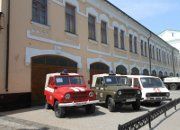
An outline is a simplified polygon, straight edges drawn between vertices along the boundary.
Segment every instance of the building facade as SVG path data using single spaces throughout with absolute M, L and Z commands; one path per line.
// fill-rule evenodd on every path
M 0 70 L 0 103 L 5 105 L 8 102 L 17 102 L 21 105 L 26 104 L 42 104 L 45 76 L 46 74 L 52 72 L 59 72 L 66 68 L 70 72 L 77 72 L 85 76 L 86 83 L 88 82 L 93 74 L 108 72 L 111 70 L 121 74 L 140 74 L 162 76 L 176 75 L 180 73 L 180 62 L 177 60 L 178 50 L 166 43 L 166 42 L 122 11 L 107 1 L 101 0 L 27 0 L 1 0 L 1 23 L 0 38 L 1 42 L 0 47 Z

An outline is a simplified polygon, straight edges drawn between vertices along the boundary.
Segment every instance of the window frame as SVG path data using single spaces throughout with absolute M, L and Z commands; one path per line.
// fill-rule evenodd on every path
M 134 53 L 138 54 L 137 47 L 137 36 L 134 36 Z
M 120 30 L 120 48 L 123 50 L 125 50 L 125 31 L 124 30 Z
M 106 21 L 101 20 L 101 43 L 103 43 L 103 44 L 107 44 L 107 22 Z M 103 26 L 104 23 L 104 26 Z M 104 27 L 105 26 L 105 27 Z
M 88 39 L 90 39 L 96 41 L 96 17 L 91 14 L 88 14 Z M 91 23 L 89 19 L 90 17 L 93 18 L 93 23 Z M 94 28 L 92 30 L 91 26 L 92 27 Z M 94 31 L 94 32 L 90 32 L 92 31 Z M 91 31 L 90 30 L 91 27 Z M 94 33 L 94 35 L 92 34 Z
M 33 22 L 44 25 L 48 25 L 48 0 L 44 0 L 43 4 L 41 0 L 32 0 L 32 22 Z M 41 21 L 41 16 L 42 18 L 43 16 L 43 21 Z M 42 16 L 43 12 L 45 14 Z M 35 5 L 36 4 L 38 5 Z
M 118 32 L 118 27 L 114 27 L 114 46 L 115 48 L 119 48 L 119 40 L 118 36 L 119 30 Z
M 73 4 L 66 3 L 65 6 L 65 31 L 69 33 L 76 34 L 76 6 L 72 5 Z M 68 6 L 69 8 L 73 13 L 72 14 L 68 13 Z M 72 19 L 72 24 L 71 22 Z M 68 21 L 69 19 L 69 23 Z
M 131 34 L 129 34 L 129 51 L 132 52 L 133 52 L 133 35 Z

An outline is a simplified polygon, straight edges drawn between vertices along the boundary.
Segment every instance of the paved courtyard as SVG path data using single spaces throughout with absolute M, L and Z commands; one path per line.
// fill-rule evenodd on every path
M 0 126 L 0 130 L 13 129 L 46 129 L 44 130 L 51 129 L 58 129 L 62 130 L 66 129 L 73 130 L 116 130 L 118 126 L 118 124 L 123 124 L 137 117 L 146 113 L 151 110 L 155 109 L 158 106 L 154 106 L 146 105 L 142 106 L 140 111 L 133 111 L 133 109 L 129 106 L 125 106 L 119 110 L 113 113 L 109 112 L 105 107 L 101 106 L 98 105 L 96 108 L 97 112 L 92 115 L 86 115 L 84 109 L 81 109 L 69 110 L 67 115 L 66 118 L 60 119 L 55 117 L 54 112 L 51 110 L 46 110 L 42 107 L 36 107 L 25 109 L 18 110 L 7 112 L 0 113 Z M 164 115 L 160 116 L 159 118 L 152 122 L 152 127 L 156 130 L 167 130 L 171 129 L 175 130 L 179 130 L 180 126 L 178 122 L 180 119 L 180 113 L 179 108 L 180 110 L 180 105 L 177 106 L 178 110 L 176 111 L 173 109 L 168 112 L 168 118 L 166 119 L 165 120 Z M 172 91 L 170 96 L 174 99 L 178 97 L 180 97 L 180 91 Z M 149 129 L 146 125 L 142 130 Z

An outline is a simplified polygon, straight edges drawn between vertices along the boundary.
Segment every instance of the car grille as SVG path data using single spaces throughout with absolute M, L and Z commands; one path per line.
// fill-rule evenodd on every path
M 159 97 L 166 96 L 166 93 L 147 93 L 146 96 L 149 97 Z
M 85 92 L 77 92 L 79 93 L 74 93 L 72 96 L 73 99 L 76 100 L 86 99 L 87 97 L 87 93 Z
M 136 96 L 137 94 L 137 90 L 122 90 L 122 94 L 127 97 L 131 97 L 129 98 Z

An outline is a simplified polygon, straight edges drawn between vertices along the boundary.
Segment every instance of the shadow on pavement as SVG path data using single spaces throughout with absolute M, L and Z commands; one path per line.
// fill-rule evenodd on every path
M 33 111 L 41 109 L 44 109 L 44 106 L 34 106 L 36 107 L 25 108 L 16 110 L 6 111 L 0 112 L 0 116 L 5 116 L 13 114 L 22 113 L 26 112 Z
M 105 115 L 105 113 L 101 111 L 100 112 L 98 107 L 96 107 L 96 109 L 95 113 L 91 114 L 86 114 L 85 109 L 86 108 L 73 108 L 66 110 L 66 117 L 64 118 L 71 118 L 69 119 L 73 118 L 77 118 L 88 117 L 93 117 L 103 115 Z
M 163 120 L 164 121 L 167 119 L 180 110 L 180 108 L 177 109 L 177 110 L 173 112 L 169 115 L 164 118 L 160 121 L 152 128 L 149 130 L 155 130 L 162 122 L 163 124 Z
M 138 112 L 148 111 L 149 109 L 146 108 L 141 106 L 140 110 L 136 111 L 137 110 L 133 110 L 132 105 L 123 105 L 122 107 L 118 106 L 117 107 L 115 112 L 127 113 L 131 113 Z M 104 108 L 108 109 L 104 104 L 100 104 L 98 105 Z

